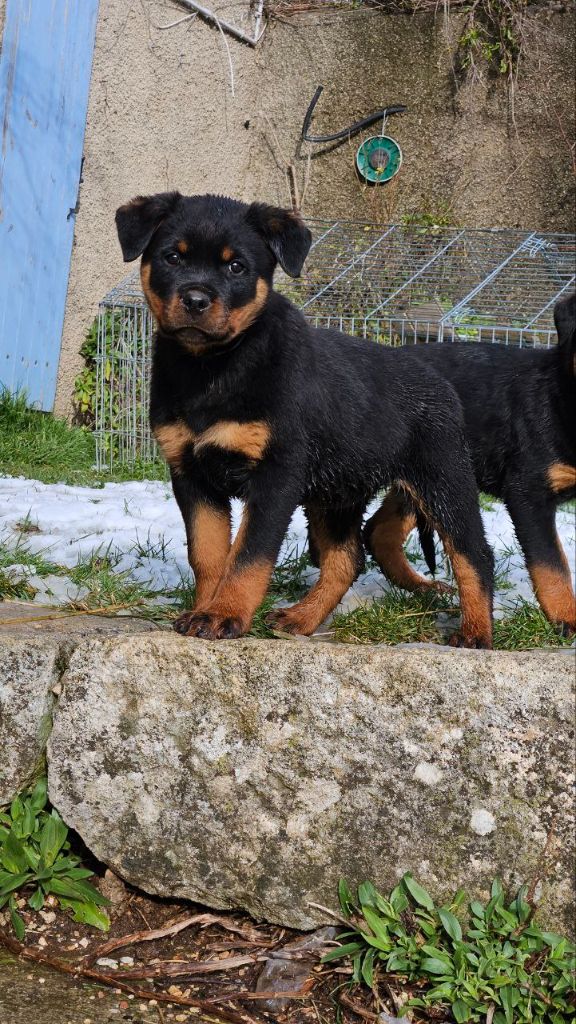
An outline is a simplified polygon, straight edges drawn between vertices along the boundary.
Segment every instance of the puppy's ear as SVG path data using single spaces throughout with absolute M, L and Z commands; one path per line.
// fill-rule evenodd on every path
M 292 277 L 299 276 L 310 247 L 312 239 L 311 233 L 297 213 L 259 203 L 252 203 L 248 210 L 247 220 L 263 238 L 284 271 Z
M 118 208 L 115 217 L 116 225 L 123 256 L 125 262 L 133 261 L 140 256 L 149 243 L 155 231 L 161 222 L 176 206 L 181 197 L 180 192 L 165 192 L 148 197 L 140 196 L 133 199 L 128 203 Z
M 554 308 L 554 318 L 558 339 L 558 348 L 564 372 L 576 377 L 576 291 L 557 302 Z

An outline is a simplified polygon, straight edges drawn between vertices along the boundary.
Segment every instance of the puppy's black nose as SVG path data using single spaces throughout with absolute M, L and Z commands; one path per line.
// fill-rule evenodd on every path
M 190 289 L 183 295 L 182 300 L 187 309 L 192 313 L 201 314 L 205 312 L 210 306 L 212 302 L 211 298 L 207 293 L 199 289 Z

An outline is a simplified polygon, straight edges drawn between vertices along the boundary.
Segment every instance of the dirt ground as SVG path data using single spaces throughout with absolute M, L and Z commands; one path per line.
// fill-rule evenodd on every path
M 107 934 L 73 921 L 67 912 L 48 905 L 38 913 L 29 910 L 21 899 L 19 909 L 26 923 L 25 953 L 19 955 L 6 913 L 0 915 L 0 1024 L 107 1024 L 125 1022 L 158 1024 L 198 1021 L 244 1024 L 262 1024 L 272 1021 L 282 1024 L 354 1024 L 362 1019 L 378 1020 L 361 996 L 345 990 L 344 1001 L 352 997 L 366 1016 L 359 1016 L 341 1002 L 339 987 L 350 979 L 348 967 L 322 966 L 319 961 L 325 946 L 318 951 L 299 952 L 283 948 L 306 936 L 277 927 L 255 923 L 246 916 L 211 911 L 189 903 L 152 898 L 128 886 L 108 871 L 97 883 L 110 900 L 111 929 Z M 268 962 L 278 974 L 273 989 L 301 993 L 300 998 L 281 1001 L 255 997 L 259 976 Z M 133 936 L 132 941 L 109 948 L 122 936 Z M 84 972 L 96 972 L 88 980 Z M 271 991 L 266 980 L 265 992 Z

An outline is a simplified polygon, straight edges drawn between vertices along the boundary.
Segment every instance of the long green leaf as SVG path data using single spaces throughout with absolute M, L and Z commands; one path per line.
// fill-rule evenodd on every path
M 64 879 L 53 877 L 47 883 L 49 890 L 57 895 L 82 901 L 87 900 L 95 903 L 101 906 L 106 906 L 111 902 L 106 898 L 96 889 L 88 883 L 80 880 L 68 881 Z
M 68 828 L 54 810 L 51 815 L 47 818 L 40 836 L 40 851 L 47 868 L 52 866 L 67 837 Z
M 23 920 L 17 910 L 16 903 L 14 897 L 11 897 L 9 903 L 11 923 L 17 938 L 21 943 L 24 939 L 25 935 L 25 925 Z
M 462 941 L 462 931 L 461 926 L 458 920 L 451 912 L 441 907 L 438 911 L 439 916 L 444 929 L 451 938 L 456 941 Z
M 36 813 L 39 812 L 45 808 L 47 801 L 47 778 L 45 777 L 38 780 L 33 789 L 30 798 L 30 804 Z
M 461 999 L 458 999 L 452 1003 L 451 1007 L 453 1015 L 457 1024 L 464 1024 L 472 1019 L 470 1007 Z
M 103 931 L 107 931 L 110 926 L 110 921 L 107 913 L 93 904 L 64 898 L 60 901 L 63 908 L 72 910 L 74 921 L 94 926 Z
M 358 942 L 353 942 L 341 946 L 331 950 L 323 956 L 321 962 L 323 963 L 332 961 L 342 957 L 355 954 L 361 951 L 364 947 L 362 943 Z
M 403 876 L 402 881 L 407 890 L 417 904 L 430 911 L 434 911 L 434 903 L 428 892 L 414 880 L 410 874 L 407 873 Z
M 354 907 L 353 896 L 347 882 L 341 878 L 338 888 L 339 901 L 342 912 L 347 918 L 349 918 Z
M 11 872 L 2 872 L 0 875 L 0 895 L 4 895 L 20 888 L 33 878 L 31 873 L 12 874 Z
M 28 864 L 23 849 L 22 843 L 15 837 L 14 832 L 10 832 L 8 836 L 0 848 L 0 862 L 6 870 L 16 873 L 21 873 L 27 870 Z
M 390 939 L 388 930 L 385 923 L 376 911 L 369 906 L 362 904 L 362 912 L 365 919 L 375 936 L 384 942 L 388 942 L 390 947 Z
M 454 972 L 452 966 L 447 963 L 446 961 L 430 957 L 424 957 L 419 965 L 424 972 L 435 975 L 445 975 L 452 976 Z

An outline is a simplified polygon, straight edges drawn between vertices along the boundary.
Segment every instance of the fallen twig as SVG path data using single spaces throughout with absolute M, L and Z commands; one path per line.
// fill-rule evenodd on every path
M 369 1021 L 377 1021 L 378 1017 L 377 1014 L 367 1010 L 359 1004 L 354 1001 L 345 991 L 341 990 L 338 997 L 340 1003 L 345 1007 L 353 1011 L 358 1016 Z
M 246 1017 L 228 1008 L 218 1009 L 216 1014 L 210 1001 L 195 999 L 153 989 L 141 989 L 123 982 L 117 974 L 111 975 L 104 974 L 80 962 L 75 963 L 58 958 L 23 945 L 0 928 L 0 944 L 16 956 L 51 968 L 59 972 L 75 977 L 81 977 L 105 986 L 115 988 L 146 1000 L 154 999 L 158 1002 L 163 1002 L 198 1008 L 217 1024 L 218 1019 L 233 1024 L 253 1024 Z M 234 998 L 229 995 L 226 1000 Z
M 47 620 L 66 619 L 76 616 L 93 615 L 105 615 L 120 610 L 124 610 L 137 607 L 143 601 L 133 601 L 133 602 L 111 605 L 90 609 L 73 610 L 65 612 L 58 612 L 22 618 L 0 619 L 0 627 L 8 625 L 25 625 L 30 622 L 34 622 Z
M 173 977 L 199 975 L 229 970 L 248 965 L 252 965 L 261 960 L 266 960 L 268 957 L 258 956 L 245 956 L 227 957 L 206 961 L 166 961 L 142 967 L 122 971 L 121 976 L 124 979 L 134 980 L 148 978 Z
M 122 947 L 148 941 L 152 941 L 173 935 L 195 924 L 206 927 L 215 923 L 247 939 L 254 939 L 259 942 L 265 937 L 254 929 L 241 926 L 231 919 L 208 913 L 203 913 L 170 920 L 160 928 L 134 932 L 108 941 L 86 955 L 82 960 L 85 965 L 93 962 L 113 951 Z
M 258 992 L 242 991 L 222 996 L 211 997 L 210 1002 L 215 1004 L 221 1001 L 232 999 L 243 1001 L 270 1000 L 275 999 L 301 999 L 307 997 L 314 984 L 316 979 L 311 977 L 304 984 L 299 990 L 269 991 Z

